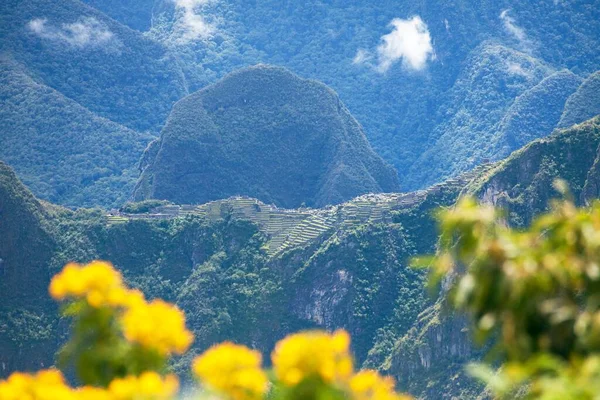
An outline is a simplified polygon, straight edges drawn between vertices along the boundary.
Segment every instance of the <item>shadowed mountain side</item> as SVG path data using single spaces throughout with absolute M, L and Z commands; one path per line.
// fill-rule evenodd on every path
M 2 292 L 2 298 L 8 301 L 16 300 L 26 303 L 36 303 L 40 296 L 31 296 L 29 289 L 33 292 L 40 291 L 45 292 L 49 279 L 47 267 L 54 243 L 45 226 L 46 212 L 35 197 L 24 186 L 18 179 L 13 170 L 0 160 L 0 261 L 0 288 Z
M 0 367 L 0 377 L 8 371 L 21 370 L 34 370 L 51 365 L 60 338 L 53 329 L 57 320 L 56 316 L 57 310 L 46 294 L 50 279 L 49 266 L 58 244 L 49 229 L 48 212 L 18 179 L 13 170 L 0 160 Z

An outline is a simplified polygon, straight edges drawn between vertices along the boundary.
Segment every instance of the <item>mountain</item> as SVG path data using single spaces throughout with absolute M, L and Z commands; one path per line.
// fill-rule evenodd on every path
M 0 59 L 18 66 L 18 71 L 95 115 L 118 125 L 110 128 L 159 134 L 175 102 L 193 92 L 208 86 L 238 69 L 261 63 L 281 65 L 302 76 L 318 80 L 331 87 L 361 124 L 374 150 L 397 169 L 402 190 L 419 189 L 461 173 L 488 159 L 499 160 L 529 140 L 549 134 L 559 108 L 577 79 L 587 80 L 565 105 L 560 128 L 595 116 L 594 72 L 600 70 L 598 4 L 566 0 L 554 2 L 456 2 L 423 0 L 416 2 L 359 0 L 350 7 L 340 1 L 291 3 L 283 7 L 271 0 L 258 3 L 245 1 L 99 0 L 26 1 L 9 0 L 0 2 Z M 41 164 L 35 155 L 15 161 L 18 150 L 7 147 L 3 153 L 14 155 L 8 161 L 38 196 L 70 206 L 115 205 L 128 196 L 132 179 L 130 163 L 90 164 L 91 177 L 73 173 L 80 183 L 34 177 Z M 431 40 L 423 63 L 413 66 L 408 53 L 391 54 L 381 45 L 398 41 L 403 29 L 418 29 Z M 19 130 L 45 135 L 43 127 L 21 102 Z M 91 125 L 54 120 L 74 131 L 91 132 Z M 140 156 L 138 144 L 117 149 L 132 158 Z M 84 195 L 65 195 L 66 190 L 89 186 Z M 88 151 L 82 158 L 98 159 Z M 0 131 L 0 138 L 7 138 L 12 134 Z
M 158 142 L 153 144 L 144 158 L 146 165 L 134 194 L 136 199 L 164 199 L 179 203 L 198 204 L 235 195 L 246 195 L 287 208 L 298 207 L 303 204 L 317 207 L 339 203 L 361 194 L 397 191 L 399 187 L 396 172 L 372 150 L 360 126 L 333 91 L 319 82 L 302 79 L 282 68 L 259 65 L 233 73 L 217 83 L 187 97 L 176 104 Z
M 532 142 L 468 184 L 464 191 L 477 197 L 481 201 L 506 209 L 508 221 L 513 226 L 527 226 L 536 214 L 547 210 L 550 199 L 559 195 L 552 188 L 552 181 L 558 177 L 566 180 L 574 197 L 580 205 L 597 197 L 598 192 L 589 191 L 590 185 L 597 185 L 600 142 L 600 117 L 554 134 L 549 137 Z M 448 312 L 444 306 L 445 294 L 442 290 L 438 301 L 421 313 L 408 333 L 394 343 L 386 358 L 375 365 L 398 378 L 400 386 L 433 399 L 449 399 L 458 397 L 475 398 L 483 389 L 473 384 L 473 379 L 465 376 L 464 367 L 469 363 L 482 357 L 481 349 L 474 346 L 466 328 L 468 323 L 463 317 Z
M 161 297 L 183 308 L 196 339 L 191 353 L 173 364 L 175 372 L 187 371 L 191 357 L 219 341 L 230 340 L 257 348 L 267 358 L 275 342 L 290 332 L 313 328 L 349 330 L 357 366 L 386 370 L 403 388 L 422 398 L 477 398 L 484 389 L 464 373 L 464 365 L 482 356 L 482 349 L 474 346 L 463 317 L 445 312 L 446 292 L 430 298 L 424 288 L 426 272 L 408 267 L 411 257 L 437 250 L 435 209 L 452 206 L 463 193 L 507 209 L 507 224 L 526 227 L 555 194 L 550 185 L 557 176 L 566 180 L 580 205 L 600 197 L 600 129 L 599 104 L 600 36 L 600 0 L 513 1 L 385 0 L 309 0 L 298 2 L 231 0 L 4 0 L 0 2 L 0 160 L 0 188 L 0 375 L 49 367 L 69 328 L 46 291 L 50 278 L 68 261 L 112 260 L 130 285 L 143 290 L 149 298 Z M 133 193 L 137 201 L 115 210 Z
M 142 152 L 152 139 L 150 135 L 136 132 L 96 115 L 59 92 L 37 81 L 29 75 L 26 68 L 9 59 L 0 61 L 0 135 L 2 142 L 0 149 L 0 158 L 11 165 L 17 172 L 24 183 L 41 199 L 68 206 L 101 206 L 108 207 L 124 203 L 132 191 L 135 181 L 135 167 Z
M 185 311 L 196 338 L 192 353 L 175 364 L 176 370 L 185 370 L 191 357 L 217 341 L 230 340 L 251 345 L 268 354 L 277 340 L 292 331 L 317 327 L 327 329 L 346 328 L 353 336 L 353 348 L 358 365 L 382 369 L 396 377 L 401 388 L 426 398 L 475 397 L 483 389 L 463 373 L 464 364 L 480 356 L 465 330 L 465 320 L 444 313 L 442 299 L 432 302 L 424 289 L 425 272 L 408 267 L 411 256 L 434 252 L 437 240 L 434 209 L 452 206 L 462 193 L 472 193 L 484 201 L 508 208 L 508 222 L 519 227 L 528 224 L 535 214 L 545 209 L 554 195 L 550 184 L 557 176 L 568 180 L 574 196 L 583 202 L 585 189 L 596 181 L 600 138 L 600 118 L 537 140 L 511 155 L 507 160 L 488 165 L 428 189 L 410 193 L 364 195 L 331 208 L 284 210 L 244 196 L 192 206 L 162 204 L 146 213 L 143 207 L 127 207 L 134 214 L 108 215 L 98 210 L 71 211 L 40 203 L 20 184 L 11 170 L 3 166 L 0 183 L 3 205 L 10 204 L 15 220 L 32 222 L 1 225 L 3 237 L 19 237 L 21 226 L 31 226 L 29 235 L 47 244 L 49 251 L 35 254 L 41 262 L 25 275 L 15 268 L 7 270 L 7 280 L 34 279 L 35 285 L 20 284 L 19 296 L 0 292 L 1 309 L 14 313 L 9 326 L 26 326 L 27 330 L 0 328 L 0 348 L 25 349 L 38 352 L 31 360 L 48 366 L 66 328 L 55 316 L 56 309 L 40 286 L 68 260 L 84 262 L 98 258 L 112 260 L 131 284 L 143 290 L 151 298 L 158 296 L 177 303 Z M 10 246 L 0 252 L 0 257 L 23 254 L 22 263 L 31 248 L 28 240 L 10 241 Z M 13 353 L 0 352 L 0 361 L 7 365 L 4 374 L 29 362 Z
M 0 2 L 0 53 L 4 57 L 9 57 L 28 69 L 27 73 L 39 83 L 48 86 L 100 116 L 134 130 L 159 132 L 174 102 L 186 94 L 186 83 L 177 62 L 162 45 L 119 23 L 93 8 L 76 0 L 33 0 L 25 2 L 17 0 L 8 0 Z
M 195 2 L 195 9 L 177 5 L 190 3 L 158 0 L 153 3 L 153 24 L 148 33 L 180 56 L 191 89 L 200 88 L 241 67 L 261 62 L 283 66 L 302 76 L 322 81 L 335 90 L 355 117 L 363 124 L 370 143 L 381 156 L 397 168 L 403 189 L 419 189 L 459 173 L 486 158 L 500 159 L 516 148 L 506 149 L 502 146 L 482 152 L 479 148 L 489 137 L 502 134 L 496 124 L 503 120 L 515 100 L 550 74 L 566 69 L 582 78 L 600 69 L 600 30 L 597 1 L 587 2 L 572 0 L 533 2 L 517 2 L 505 0 L 495 2 L 411 1 L 354 1 L 349 8 L 345 2 L 312 0 L 286 3 L 284 7 L 274 0 L 255 2 L 236 0 L 224 2 Z M 428 62 L 413 69 L 399 39 L 404 29 L 416 26 L 412 19 L 419 16 L 431 40 L 432 53 L 415 46 Z M 211 27 L 206 34 L 191 38 L 183 28 L 192 14 Z M 379 49 L 386 39 L 398 44 L 397 53 Z M 440 135 L 452 137 L 453 130 L 460 132 L 460 140 L 437 142 Z M 443 168 L 439 167 L 432 154 L 442 153 Z M 476 83 L 475 93 L 471 94 L 470 87 L 461 82 Z M 397 19 L 405 22 L 401 26 L 390 24 Z M 383 68 L 385 59 L 391 62 L 390 68 Z M 462 111 L 458 116 L 448 110 Z M 485 73 L 493 74 L 488 81 Z M 490 132 L 483 126 L 493 126 Z
M 597 71 L 584 80 L 576 92 L 572 94 L 567 101 L 563 113 L 557 127 L 565 128 L 585 121 L 595 116 L 600 114 L 600 71 Z

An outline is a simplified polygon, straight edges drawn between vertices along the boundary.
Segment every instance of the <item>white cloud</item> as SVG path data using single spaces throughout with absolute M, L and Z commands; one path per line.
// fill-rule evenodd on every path
M 527 40 L 527 36 L 523 28 L 519 27 L 516 23 L 515 19 L 508 14 L 510 10 L 506 9 L 500 13 L 500 18 L 503 22 L 505 28 L 507 32 L 517 38 L 520 42 L 525 43 Z
M 43 33 L 46 29 L 46 27 L 47 19 L 38 18 L 38 19 L 31 20 L 28 24 L 29 29 L 35 33 L 39 35 L 43 34 Z
M 211 0 L 173 0 L 177 9 L 181 11 L 182 15 L 179 22 L 180 34 L 180 40 L 186 42 L 209 37 L 214 31 L 214 26 L 208 23 L 203 16 L 197 13 L 197 9 L 202 6 L 208 4 Z
M 372 55 L 368 50 L 364 49 L 359 49 L 353 59 L 353 64 L 362 64 L 371 60 L 372 59 Z
M 67 23 L 63 24 L 59 27 L 48 24 L 47 18 L 39 18 L 31 20 L 27 25 L 30 31 L 44 39 L 62 42 L 74 47 L 80 48 L 105 45 L 111 42 L 117 43 L 113 33 L 103 24 L 93 17 L 84 17 L 73 23 Z
M 377 70 L 383 73 L 387 71 L 396 62 L 401 61 L 403 66 L 408 69 L 415 70 L 421 70 L 425 68 L 428 61 L 436 59 L 429 31 L 427 26 L 419 16 L 415 16 L 408 20 L 400 19 L 395 19 L 389 24 L 393 28 L 391 32 L 381 37 L 382 42 L 377 48 L 377 55 L 378 61 Z
M 522 66 L 521 64 L 513 62 L 507 62 L 506 65 L 507 72 L 512 75 L 519 75 L 527 78 L 531 78 L 533 74 L 531 74 L 533 73 Z

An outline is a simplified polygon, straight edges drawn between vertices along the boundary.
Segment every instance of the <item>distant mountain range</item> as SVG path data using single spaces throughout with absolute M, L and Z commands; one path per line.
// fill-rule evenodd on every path
M 240 68 L 262 63 L 285 66 L 300 77 L 318 79 L 332 88 L 364 128 L 364 133 L 377 153 L 397 169 L 402 191 L 422 188 L 471 169 L 483 161 L 501 159 L 530 140 L 548 135 L 555 127 L 567 127 L 600 113 L 599 95 L 594 85 L 600 65 L 600 21 L 597 2 L 558 1 L 554 2 L 474 2 L 457 5 L 452 2 L 357 1 L 351 8 L 337 2 L 308 1 L 281 6 L 279 2 L 267 1 L 256 4 L 243 1 L 108 0 L 6 1 L 0 5 L 1 61 L 5 77 L 16 72 L 24 79 L 55 91 L 54 99 L 44 100 L 57 116 L 48 122 L 13 91 L 0 95 L 4 121 L 20 120 L 0 127 L 0 132 L 6 143 L 0 157 L 9 162 L 39 197 L 71 206 L 118 206 L 131 196 L 136 176 L 136 161 L 142 157 L 142 147 L 161 131 L 175 102 Z M 84 136 L 125 135 L 122 139 L 89 146 L 89 152 L 70 148 L 68 143 L 32 146 L 30 156 L 19 158 L 19 140 L 8 139 L 12 136 L 27 137 L 53 131 L 60 139 L 66 130 L 97 133 Z M 402 47 L 392 52 L 405 29 L 418 29 L 423 40 L 412 54 Z M 79 159 L 72 168 L 50 164 L 47 154 L 60 154 L 68 149 L 86 159 L 85 168 Z M 111 127 L 98 128 L 69 115 L 77 104 L 83 110 L 77 114 L 93 113 Z M 99 149 L 116 157 L 107 165 L 96 157 Z M 240 190 L 254 184 L 238 176 Z M 309 196 L 301 201 L 312 205 L 315 199 Z M 71 102 L 57 102 L 61 96 Z M 53 174 L 56 180 L 42 175 Z

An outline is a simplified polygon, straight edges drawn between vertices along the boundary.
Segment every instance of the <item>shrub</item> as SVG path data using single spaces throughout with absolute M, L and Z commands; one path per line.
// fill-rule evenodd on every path
M 596 399 L 600 389 L 600 201 L 588 208 L 578 209 L 571 200 L 554 201 L 550 211 L 538 217 L 528 230 L 517 230 L 507 226 L 502 214 L 489 205 L 478 205 L 473 199 L 465 198 L 454 208 L 440 212 L 441 243 L 440 251 L 434 258 L 420 261 L 432 265 L 432 283 L 437 284 L 444 278 L 450 287 L 449 300 L 456 309 L 465 311 L 471 316 L 476 339 L 494 344 L 492 353 L 503 365 L 495 372 L 488 364 L 470 366 L 471 373 L 484 380 L 498 398 L 514 398 L 519 392 L 527 398 L 544 399 Z M 556 182 L 555 186 L 568 196 L 564 183 Z

